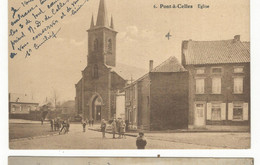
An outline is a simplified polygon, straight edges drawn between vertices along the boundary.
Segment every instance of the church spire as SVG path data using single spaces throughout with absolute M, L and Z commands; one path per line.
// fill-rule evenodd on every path
M 93 13 L 92 16 L 90 28 L 93 28 L 94 26 L 94 22 Z
M 98 12 L 97 23 L 96 21 L 96 26 L 100 26 L 107 27 L 109 26 L 107 17 L 107 13 L 106 9 L 105 0 L 100 0 Z
M 111 16 L 110 28 L 114 29 L 113 16 Z

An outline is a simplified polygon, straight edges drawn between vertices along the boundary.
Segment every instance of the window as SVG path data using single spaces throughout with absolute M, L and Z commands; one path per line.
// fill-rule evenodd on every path
M 212 103 L 211 114 L 212 120 L 221 120 L 221 104 L 217 103 Z
M 218 68 L 220 67 L 216 68 L 212 68 L 212 73 L 215 74 L 221 74 L 222 72 L 222 68 Z
M 108 41 L 108 52 L 112 52 L 112 40 L 110 38 Z
M 235 94 L 239 94 L 243 93 L 243 77 L 235 77 L 234 80 L 234 92 Z
M 243 73 L 243 67 L 234 67 L 234 73 Z
M 233 108 L 233 120 L 243 120 L 243 104 L 241 103 L 234 103 Z
M 213 78 L 212 79 L 212 93 L 215 94 L 221 94 L 221 78 L 219 77 L 215 77 Z
M 205 73 L 205 69 L 203 68 L 197 68 L 196 70 L 196 74 L 204 74 Z
M 204 92 L 204 79 L 196 79 L 196 93 L 199 94 L 203 94 Z
M 12 112 L 15 112 L 16 110 L 16 106 L 14 104 L 12 107 Z
M 96 38 L 94 41 L 94 51 L 97 51 L 98 49 L 98 40 Z
M 93 68 L 93 78 L 98 78 L 98 66 L 95 64 Z

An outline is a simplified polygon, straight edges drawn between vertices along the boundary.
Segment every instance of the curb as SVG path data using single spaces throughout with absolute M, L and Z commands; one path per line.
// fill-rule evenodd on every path
M 136 135 L 125 133 L 126 136 L 137 137 L 137 135 Z M 88 130 L 100 132 L 102 132 L 98 129 L 89 129 L 88 127 Z M 112 132 L 110 131 L 105 131 L 107 132 L 105 133 L 112 134 Z M 114 133 L 118 135 L 120 134 L 116 133 Z

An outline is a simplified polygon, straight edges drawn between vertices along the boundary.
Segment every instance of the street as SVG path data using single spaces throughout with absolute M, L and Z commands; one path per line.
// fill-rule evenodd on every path
M 106 138 L 102 139 L 101 132 L 96 131 L 87 129 L 86 132 L 82 132 L 82 126 L 79 124 L 71 124 L 70 130 L 69 134 L 65 134 L 59 135 L 58 134 L 32 137 L 29 138 L 15 139 L 10 140 L 10 149 L 136 149 L 135 143 L 136 137 L 130 136 L 126 136 L 126 139 L 112 139 L 112 134 L 106 134 Z M 250 148 L 250 133 L 221 133 L 217 132 L 213 133 L 206 132 L 202 133 L 186 132 L 188 133 L 146 133 L 145 135 L 148 143 L 147 144 L 146 149 L 232 149 L 241 149 Z

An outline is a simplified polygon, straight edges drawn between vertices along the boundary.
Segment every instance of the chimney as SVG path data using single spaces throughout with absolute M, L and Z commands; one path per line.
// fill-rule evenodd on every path
M 234 37 L 234 41 L 240 41 L 240 35 L 235 35 Z
M 149 63 L 149 71 L 150 73 L 153 69 L 153 60 L 150 60 Z

